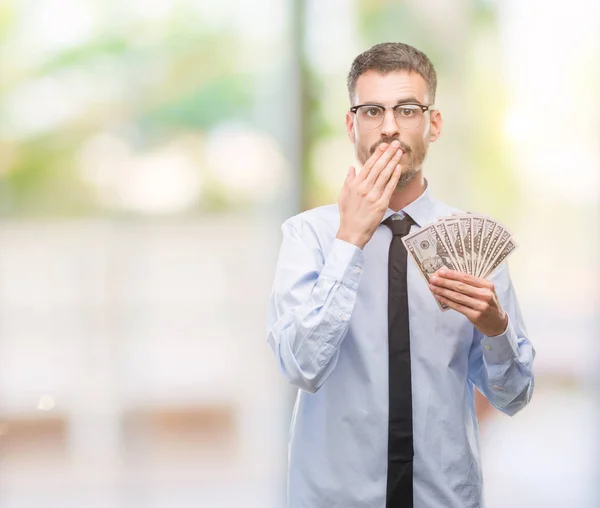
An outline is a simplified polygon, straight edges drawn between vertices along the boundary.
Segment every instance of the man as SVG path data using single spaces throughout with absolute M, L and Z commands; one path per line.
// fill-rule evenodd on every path
M 299 389 L 290 428 L 288 508 L 473 508 L 482 506 L 482 490 L 477 421 L 474 405 L 474 387 L 478 388 L 496 408 L 512 416 L 531 400 L 534 381 L 532 370 L 534 350 L 526 334 L 506 263 L 487 280 L 442 268 L 427 283 L 413 262 L 407 260 L 401 236 L 458 211 L 434 199 L 423 175 L 423 165 L 429 144 L 440 137 L 443 116 L 434 106 L 437 74 L 425 54 L 406 44 L 387 43 L 377 45 L 355 58 L 347 80 L 351 106 L 346 116 L 347 130 L 362 168 L 358 174 L 351 166 L 337 204 L 316 208 L 293 217 L 282 224 L 283 238 L 269 310 L 267 338 L 285 378 Z M 452 309 L 442 313 L 435 298 Z

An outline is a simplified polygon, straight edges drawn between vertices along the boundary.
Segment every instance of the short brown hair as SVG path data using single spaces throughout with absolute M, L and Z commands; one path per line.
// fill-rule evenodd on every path
M 351 104 L 352 103 L 358 78 L 364 73 L 371 69 L 383 74 L 395 71 L 405 70 L 418 73 L 423 77 L 427 85 L 431 104 L 435 101 L 437 82 L 436 72 L 433 65 L 427 56 L 419 50 L 407 44 L 395 42 L 379 43 L 357 56 L 352 63 L 347 80 L 347 85 Z

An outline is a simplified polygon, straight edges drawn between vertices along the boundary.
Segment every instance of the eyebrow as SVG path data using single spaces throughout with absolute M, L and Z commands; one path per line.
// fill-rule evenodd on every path
M 421 102 L 417 99 L 413 97 L 408 98 L 400 99 L 396 102 L 395 106 L 396 105 L 405 104 L 421 104 Z M 381 103 L 375 102 L 376 101 L 370 102 L 371 101 L 363 103 L 366 105 L 372 105 L 384 107 L 385 106 Z
M 417 98 L 411 97 L 410 98 L 402 99 L 398 100 L 396 104 L 396 105 L 400 104 L 409 103 L 414 103 L 421 104 L 421 103 Z

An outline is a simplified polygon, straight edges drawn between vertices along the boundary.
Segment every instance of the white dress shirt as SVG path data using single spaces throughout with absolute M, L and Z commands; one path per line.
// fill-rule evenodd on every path
M 283 237 L 268 314 L 268 342 L 287 381 L 299 389 L 293 413 L 289 438 L 288 508 L 385 508 L 388 434 L 388 250 L 393 235 L 388 227 L 381 224 L 363 250 L 335 237 L 339 228 L 339 212 L 337 204 L 312 209 L 288 219 L 282 226 Z M 453 310 L 442 312 L 413 261 L 409 258 L 407 274 L 411 351 L 414 458 L 414 508 L 478 508 L 482 506 L 482 481 L 474 391 L 475 385 L 497 409 L 512 416 L 530 401 L 534 384 L 532 364 L 536 352 L 528 339 L 506 262 L 489 277 L 510 320 L 504 334 L 486 338 L 461 314 Z M 423 227 L 441 217 L 460 211 L 435 200 L 428 190 L 402 210 L 416 222 L 413 228 Z M 396 213 L 388 208 L 383 219 Z

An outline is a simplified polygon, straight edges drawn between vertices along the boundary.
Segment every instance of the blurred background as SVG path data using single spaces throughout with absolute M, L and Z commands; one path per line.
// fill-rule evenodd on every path
M 535 395 L 527 409 L 510 419 L 479 401 L 486 507 L 600 507 L 598 388 L 598 265 L 600 129 L 600 3 L 596 1 L 444 0 L 252 0 L 1 0 L 0 5 L 0 505 L 4 508 L 190 508 L 279 508 L 284 506 L 287 433 L 295 391 L 287 386 L 266 343 L 266 310 L 281 238 L 279 226 L 289 215 L 335 201 L 354 152 L 343 127 L 348 103 L 345 78 L 354 56 L 381 41 L 403 41 L 428 54 L 438 71 L 438 106 L 445 118 L 443 137 L 431 147 L 425 167 L 433 195 L 462 209 L 491 215 L 510 228 L 521 246 L 509 263 L 531 338 L 537 350 Z

